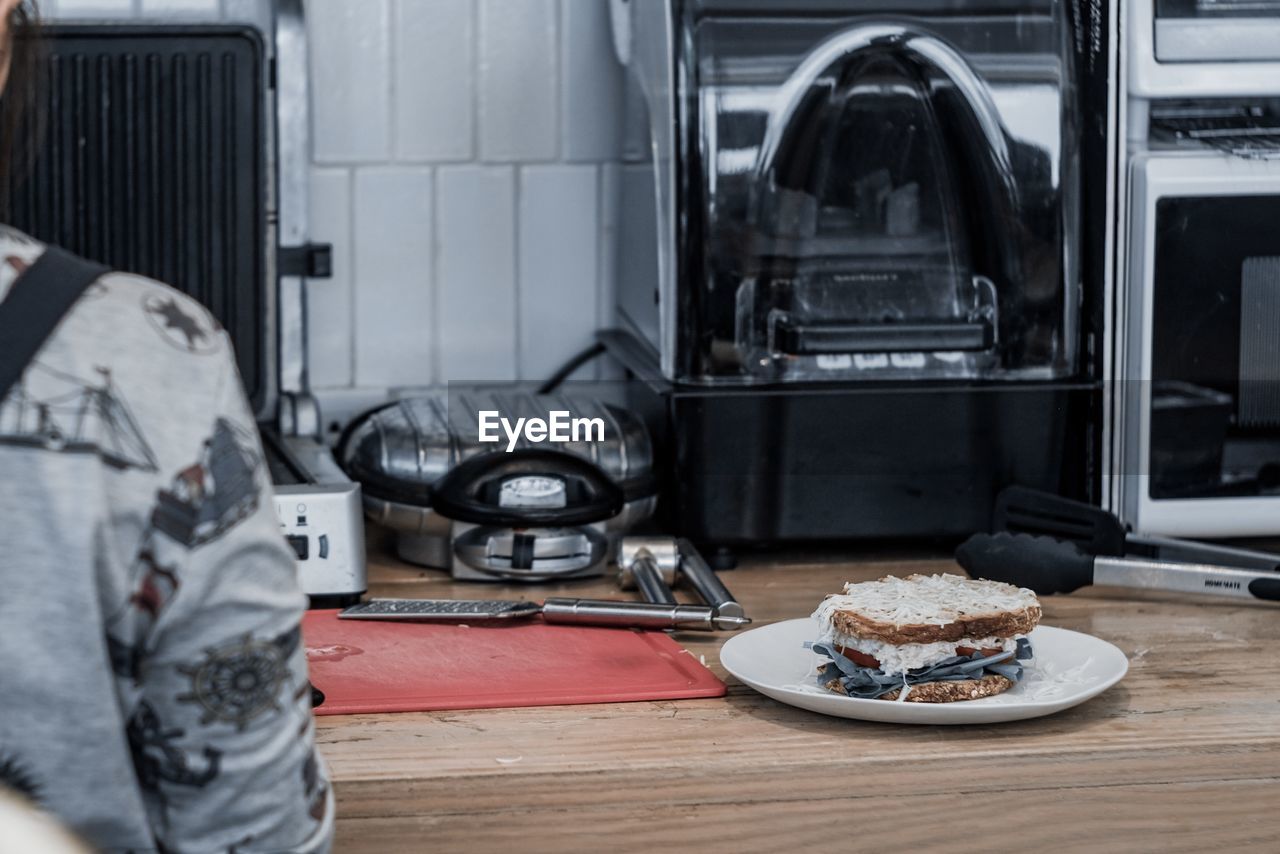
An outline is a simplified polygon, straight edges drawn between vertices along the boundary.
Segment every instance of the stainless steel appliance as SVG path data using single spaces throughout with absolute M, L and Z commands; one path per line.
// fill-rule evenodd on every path
M 618 303 L 622 328 L 603 335 L 612 353 L 633 375 L 633 404 L 646 412 L 670 462 L 668 522 L 700 543 L 732 544 L 874 536 L 955 535 L 986 528 L 995 492 L 1012 481 L 1088 499 L 1096 493 L 1107 210 L 1110 28 L 1104 7 L 1052 2 L 805 0 L 666 0 L 615 4 L 618 41 L 647 107 L 651 159 L 624 169 Z
M 264 437 L 270 470 L 280 490 L 281 525 L 298 557 L 302 586 L 318 605 L 356 600 L 365 588 L 364 540 L 358 488 L 336 466 L 320 437 L 320 415 L 306 379 L 305 293 L 310 281 L 327 277 L 328 247 L 310 244 L 307 234 L 309 146 L 306 34 L 301 0 L 226 0 L 217 19 L 159 13 L 127 20 L 61 22 L 47 27 L 49 112 L 30 175 L 19 173 L 2 189 L 10 223 L 40 238 L 117 269 L 140 273 L 167 282 L 205 303 L 233 338 L 242 377 Z
M 1280 73 L 1280 3 L 1275 0 L 1127 0 L 1124 6 L 1127 17 L 1129 90 L 1142 97 L 1180 97 L 1221 94 L 1224 90 L 1238 93 L 1263 94 L 1274 88 L 1273 82 Z
M 618 538 L 653 512 L 656 491 L 651 443 L 643 424 L 626 409 L 583 396 L 547 395 L 455 388 L 447 395 L 409 398 L 380 407 L 350 423 L 336 451 L 344 470 L 363 485 L 365 507 L 370 519 L 395 530 L 397 555 L 413 564 L 449 569 L 457 579 L 542 581 L 599 576 L 616 553 Z M 558 441 L 550 434 L 537 443 L 525 438 L 488 444 L 479 441 L 483 412 L 514 421 L 540 418 L 548 422 L 556 411 L 599 422 L 599 431 Z
M 1154 32 L 1156 43 L 1131 38 L 1127 80 L 1126 226 L 1121 233 L 1124 280 L 1117 299 L 1115 395 L 1117 463 L 1109 501 L 1125 521 L 1143 533 L 1198 537 L 1280 535 L 1280 231 L 1280 51 L 1271 40 L 1252 38 L 1280 28 L 1280 3 L 1201 2 L 1134 4 L 1129 8 L 1130 32 Z M 1169 13 L 1177 7 L 1177 28 L 1170 29 Z
M 1127 520 L 1144 532 L 1184 536 L 1248 536 L 1280 533 L 1280 238 L 1274 226 L 1280 216 L 1280 160 L 1222 151 L 1208 143 L 1191 142 L 1136 151 L 1130 161 L 1130 214 L 1127 296 L 1126 372 L 1122 382 L 1125 417 L 1120 507 Z M 1279 123 L 1271 134 L 1280 152 Z

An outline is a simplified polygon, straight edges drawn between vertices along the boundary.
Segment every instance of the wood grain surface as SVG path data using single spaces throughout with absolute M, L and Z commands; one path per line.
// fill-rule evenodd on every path
M 1094 634 L 1120 646 L 1132 663 L 1122 683 L 1084 705 L 1047 718 L 992 726 L 907 727 L 830 718 L 775 703 L 727 677 L 715 654 L 727 635 L 686 633 L 675 637 L 730 685 L 726 699 L 318 718 L 318 737 L 336 783 L 339 852 L 462 851 L 780 851 L 890 849 L 1128 851 L 1280 850 L 1280 608 L 1212 599 L 1096 588 L 1044 601 L 1044 623 Z M 950 561 L 908 553 L 849 552 L 749 558 L 723 578 L 758 623 L 804 616 L 845 581 L 916 572 L 958 571 Z M 621 595 L 604 580 L 531 588 L 456 584 L 446 574 L 402 565 L 376 543 L 369 592 L 383 596 L 470 598 Z

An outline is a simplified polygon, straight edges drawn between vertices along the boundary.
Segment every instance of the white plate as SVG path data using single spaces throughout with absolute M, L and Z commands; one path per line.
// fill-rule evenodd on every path
M 818 686 L 814 677 L 818 663 L 830 660 L 804 648 L 803 643 L 817 638 L 817 622 L 807 618 L 770 624 L 733 636 L 723 647 L 719 656 L 724 667 L 742 682 L 772 698 L 797 707 L 834 716 L 871 721 L 916 724 L 987 724 L 1031 718 L 1052 714 L 1087 701 L 1118 682 L 1128 672 L 1128 658 L 1113 644 L 1080 632 L 1045 626 L 1038 627 L 1029 635 L 1034 657 L 1025 665 L 1024 679 L 1006 693 L 981 699 L 939 704 L 916 703 L 854 698 L 832 693 Z

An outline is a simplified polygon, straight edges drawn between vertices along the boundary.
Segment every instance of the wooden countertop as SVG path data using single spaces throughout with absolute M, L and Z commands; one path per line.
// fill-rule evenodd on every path
M 1277 850 L 1280 825 L 1280 608 L 1207 599 L 1095 589 L 1044 600 L 1044 624 L 1085 631 L 1117 644 L 1131 659 L 1131 671 L 1122 683 L 1084 705 L 1050 717 L 995 726 L 905 727 L 828 718 L 776 703 L 735 682 L 719 665 L 717 650 L 727 635 L 684 633 L 676 638 L 730 684 L 726 699 L 318 718 L 318 738 L 334 777 L 338 808 L 338 852 L 461 851 L 617 851 L 697 848 L 708 851 L 976 849 L 1127 851 Z M 758 623 L 803 616 L 844 581 L 955 568 L 949 561 L 908 556 L 849 554 L 746 560 L 724 580 Z M 377 555 L 371 562 L 371 595 L 474 598 L 478 588 Z M 540 588 L 485 588 L 484 596 L 615 595 L 608 582 L 597 581 Z

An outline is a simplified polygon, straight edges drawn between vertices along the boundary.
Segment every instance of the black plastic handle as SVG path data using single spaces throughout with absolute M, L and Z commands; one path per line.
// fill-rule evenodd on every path
M 994 330 L 989 321 L 958 322 L 832 323 L 797 324 L 789 319 L 777 322 L 775 346 L 782 352 L 791 355 L 853 354 L 862 353 L 954 351 L 987 351 L 994 345 Z
M 1250 582 L 1248 586 L 1249 592 L 1257 598 L 1272 601 L 1280 601 L 1280 579 L 1262 578 L 1257 578 Z
M 432 508 L 448 519 L 482 525 L 509 527 L 535 527 L 581 525 L 607 520 L 619 514 L 625 505 L 624 492 L 599 466 L 577 455 L 555 450 L 522 449 L 507 453 L 487 453 L 472 457 L 451 469 L 432 487 Z M 562 480 L 566 483 L 567 502 L 565 507 L 501 507 L 490 493 L 505 480 L 525 476 L 544 476 Z
M 973 577 L 1005 582 L 1028 588 L 1041 595 L 1072 592 L 1093 583 L 1093 556 L 1083 552 L 1076 544 L 1047 537 L 998 533 L 974 535 L 958 547 L 955 554 L 956 561 Z
M 1005 487 L 997 496 L 992 523 L 993 530 L 1042 535 L 1075 542 L 1086 552 L 1096 555 L 1124 556 L 1126 549 L 1126 530 L 1115 515 L 1101 508 L 1052 493 L 1016 485 Z

